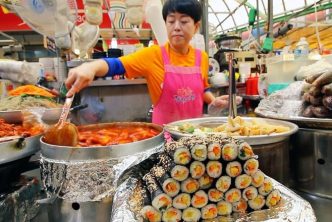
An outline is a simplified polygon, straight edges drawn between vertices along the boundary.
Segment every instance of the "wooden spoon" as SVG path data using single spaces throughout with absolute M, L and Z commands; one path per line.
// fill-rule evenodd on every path
M 67 98 L 63 106 L 62 112 L 59 119 L 58 123 L 51 127 L 45 132 L 43 140 L 47 143 L 54 145 L 65 146 L 77 146 L 78 144 L 78 131 L 77 127 L 73 124 L 68 122 L 66 122 L 74 96 Z

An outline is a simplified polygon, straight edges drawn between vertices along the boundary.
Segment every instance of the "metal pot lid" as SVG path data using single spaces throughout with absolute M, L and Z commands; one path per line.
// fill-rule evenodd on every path
M 266 135 L 250 136 L 233 136 L 234 138 L 241 139 L 247 142 L 251 145 L 258 145 L 269 144 L 278 142 L 282 141 L 286 139 L 291 135 L 297 132 L 298 126 L 293 123 L 289 122 L 271 119 L 260 118 L 250 117 L 240 117 L 244 120 L 250 121 L 254 119 L 259 119 L 263 120 L 268 124 L 276 125 L 285 126 L 290 128 L 290 130 L 286 132 L 275 134 Z M 180 125 L 186 123 L 208 127 L 214 127 L 218 126 L 227 122 L 227 117 L 205 117 L 201 118 L 188 119 L 174 122 L 165 125 L 164 129 L 170 133 L 174 137 L 178 139 L 185 136 L 192 136 L 193 134 L 188 133 L 184 133 L 171 129 L 175 126 Z M 218 135 L 218 134 L 222 135 L 224 133 L 212 133 Z
M 135 142 L 123 144 L 109 146 L 87 147 L 70 147 L 60 146 L 48 144 L 44 142 L 42 136 L 40 140 L 41 146 L 41 154 L 45 157 L 50 159 L 67 161 L 76 160 L 74 161 L 83 160 L 113 159 L 133 155 L 159 146 L 164 143 L 164 138 L 163 134 L 164 132 L 163 127 L 159 125 L 151 123 L 137 122 L 115 122 L 113 123 L 107 123 L 79 126 L 80 129 L 90 129 L 103 128 L 118 125 L 147 126 L 151 127 L 160 131 L 159 134 L 151 138 Z

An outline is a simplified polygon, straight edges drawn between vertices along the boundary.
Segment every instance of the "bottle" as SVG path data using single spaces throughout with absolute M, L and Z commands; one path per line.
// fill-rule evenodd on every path
M 307 56 L 309 53 L 309 43 L 307 42 L 305 37 L 301 37 L 299 42 L 296 45 L 296 50 L 295 48 L 294 53 L 296 57 L 303 56 Z

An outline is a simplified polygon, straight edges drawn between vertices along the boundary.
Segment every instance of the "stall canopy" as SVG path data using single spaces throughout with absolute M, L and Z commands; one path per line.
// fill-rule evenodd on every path
M 258 9 L 261 21 L 263 22 L 266 21 L 268 13 L 268 0 L 208 0 L 208 4 L 209 6 L 208 10 L 209 14 L 208 19 L 210 27 L 210 32 L 215 34 L 224 33 L 231 31 L 237 30 L 246 27 L 248 24 L 248 16 L 250 8 Z M 331 0 L 292 0 L 294 1 L 286 0 L 273 0 L 273 18 L 275 19 L 279 18 L 279 20 L 286 20 L 296 13 L 300 14 L 301 13 L 309 12 L 309 10 L 313 8 L 315 3 L 317 4 L 317 7 L 331 8 Z

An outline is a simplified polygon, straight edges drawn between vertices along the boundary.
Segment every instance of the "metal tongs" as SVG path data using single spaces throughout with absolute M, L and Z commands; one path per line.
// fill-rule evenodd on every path
M 228 57 L 229 73 L 229 114 L 229 118 L 234 118 L 237 116 L 237 112 L 236 95 L 236 82 L 234 66 L 235 61 L 233 58 L 233 53 L 228 53 Z

